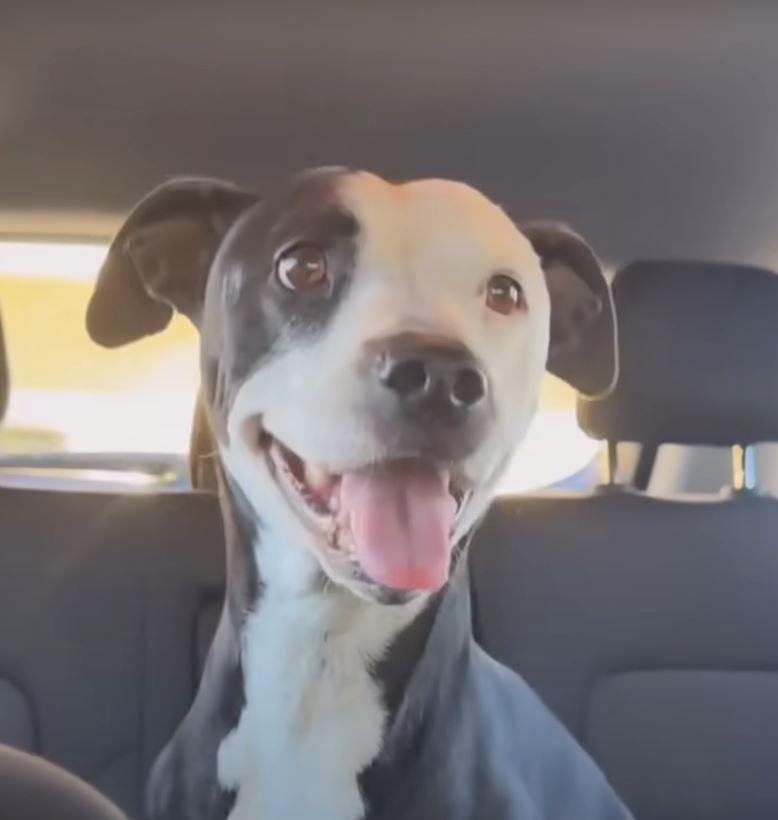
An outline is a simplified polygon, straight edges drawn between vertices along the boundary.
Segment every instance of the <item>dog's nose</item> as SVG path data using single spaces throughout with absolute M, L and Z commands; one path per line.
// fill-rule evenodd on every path
M 487 395 L 487 379 L 470 352 L 463 345 L 444 338 L 414 334 L 402 334 L 385 341 L 378 353 L 377 366 L 378 379 L 386 390 L 391 391 L 404 409 L 425 419 L 447 423 L 464 421 L 476 405 L 483 403 Z

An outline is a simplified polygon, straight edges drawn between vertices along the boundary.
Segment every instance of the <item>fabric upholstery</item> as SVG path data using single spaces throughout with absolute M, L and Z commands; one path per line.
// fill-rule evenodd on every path
M 778 440 L 778 275 L 768 270 L 734 265 L 674 261 L 634 263 L 617 272 L 612 284 L 618 319 L 620 378 L 613 393 L 596 400 L 578 399 L 578 418 L 583 430 L 598 439 L 649 444 L 674 443 L 731 446 Z
M 39 746 L 38 732 L 35 723 L 35 715 L 33 707 L 24 691 L 9 680 L 2 677 L 0 671 L 0 743 L 4 743 L 20 749 L 31 750 Z
M 0 740 L 43 756 L 81 777 L 111 798 L 132 817 L 139 817 L 146 771 L 191 704 L 198 678 L 196 653 L 200 610 L 222 593 L 223 555 L 221 523 L 215 498 L 204 494 L 107 495 L 0 488 Z
M 778 782 L 775 777 L 778 739 L 778 500 L 747 495 L 664 501 L 624 490 L 583 496 L 543 496 L 502 501 L 495 506 L 471 547 L 475 628 L 486 650 L 520 673 L 589 750 L 639 820 L 761 820 L 778 817 Z

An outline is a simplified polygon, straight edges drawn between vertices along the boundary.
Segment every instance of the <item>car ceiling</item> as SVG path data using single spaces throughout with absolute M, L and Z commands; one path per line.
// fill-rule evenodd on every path
M 461 178 L 483 189 L 518 218 L 555 217 L 568 222 L 590 237 L 602 256 L 613 264 L 645 256 L 697 256 L 778 266 L 778 4 L 714 3 L 579 4 L 354 2 L 218 4 L 186 3 L 131 4 L 23 3 L 0 13 L 0 211 L 121 212 L 158 180 L 177 173 L 221 175 L 260 190 L 288 171 L 322 163 L 371 168 L 389 177 L 438 176 Z

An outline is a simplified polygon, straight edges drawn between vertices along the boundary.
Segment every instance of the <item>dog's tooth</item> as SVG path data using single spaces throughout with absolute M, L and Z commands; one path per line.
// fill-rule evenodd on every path
M 354 546 L 349 527 L 340 523 L 338 531 L 338 544 L 342 551 L 348 555 L 352 555 L 354 551 Z
M 306 481 L 310 487 L 317 490 L 326 484 L 328 477 L 328 473 L 316 464 L 309 462 L 305 463 L 305 477 Z

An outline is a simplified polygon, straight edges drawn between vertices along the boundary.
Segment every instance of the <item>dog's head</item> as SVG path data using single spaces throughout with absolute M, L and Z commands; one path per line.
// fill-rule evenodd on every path
M 465 184 L 430 179 L 396 186 L 368 173 L 325 169 L 298 175 L 266 199 L 210 179 L 174 179 L 151 192 L 130 215 L 111 246 L 89 306 L 87 321 L 91 337 L 105 346 L 117 346 L 164 329 L 175 310 L 189 317 L 201 333 L 202 396 L 228 477 L 245 496 L 268 535 L 259 548 L 260 573 L 269 581 L 304 589 L 324 578 L 369 600 L 396 599 L 443 586 L 452 568 L 455 548 L 485 511 L 495 484 L 532 419 L 545 366 L 591 395 L 609 389 L 615 378 L 614 316 L 609 290 L 596 257 L 579 236 L 553 223 L 517 227 L 499 207 Z

